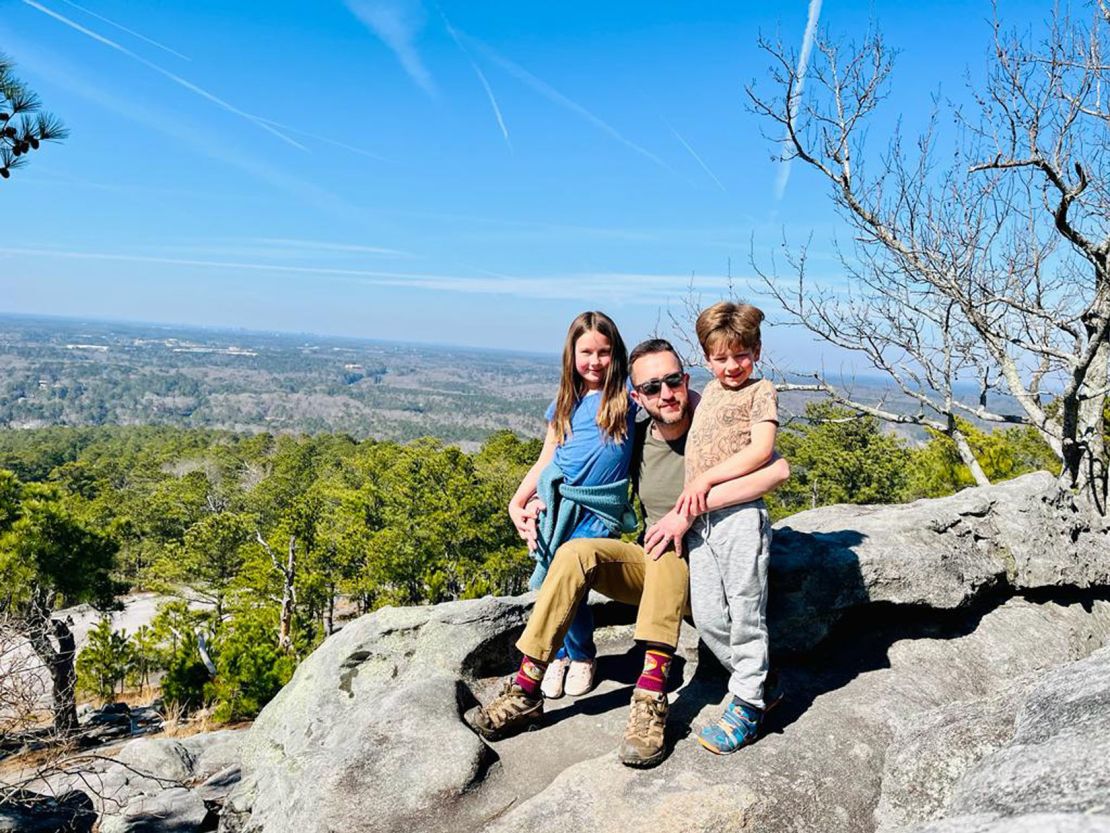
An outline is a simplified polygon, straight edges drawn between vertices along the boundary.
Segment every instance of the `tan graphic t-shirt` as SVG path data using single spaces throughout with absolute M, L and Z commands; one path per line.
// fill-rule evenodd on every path
M 750 444 L 752 425 L 765 421 L 778 423 L 777 394 L 772 382 L 766 379 L 749 379 L 739 390 L 729 390 L 713 378 L 705 388 L 701 401 L 694 413 L 692 424 L 687 436 L 685 459 L 687 483 Z

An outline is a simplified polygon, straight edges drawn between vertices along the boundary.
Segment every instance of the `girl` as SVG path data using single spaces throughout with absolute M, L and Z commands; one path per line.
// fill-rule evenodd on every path
M 546 412 L 548 428 L 540 457 L 525 476 L 509 504 L 509 513 L 519 534 L 525 539 L 538 562 L 529 587 L 538 589 L 557 546 L 569 539 L 611 537 L 636 526 L 627 499 L 635 408 L 627 389 L 628 370 L 626 349 L 614 322 L 602 312 L 592 311 L 579 314 L 570 325 L 564 345 L 559 393 Z M 593 639 L 593 619 L 587 604 L 580 604 L 562 647 L 543 674 L 542 693 L 549 698 L 583 694 L 593 687 L 596 651 Z M 540 502 L 529 508 L 528 503 L 537 497 Z M 537 506 L 541 511 L 533 524 Z

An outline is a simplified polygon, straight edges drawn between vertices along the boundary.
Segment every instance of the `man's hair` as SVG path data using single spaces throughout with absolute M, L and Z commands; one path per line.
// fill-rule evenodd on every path
M 681 358 L 670 342 L 661 338 L 653 338 L 643 341 L 635 346 L 629 355 L 629 368 L 631 368 L 638 359 L 646 355 L 664 352 L 668 352 L 672 354 L 678 363 L 680 372 L 683 370 L 683 363 Z
M 695 326 L 697 337 L 706 355 L 719 348 L 736 345 L 745 349 L 755 350 L 761 346 L 760 325 L 764 318 L 764 312 L 749 304 L 720 301 L 699 313 Z

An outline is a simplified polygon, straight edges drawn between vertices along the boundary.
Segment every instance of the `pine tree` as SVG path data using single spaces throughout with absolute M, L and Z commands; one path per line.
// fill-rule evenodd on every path
M 14 64 L 0 53 L 0 178 L 9 179 L 11 170 L 25 165 L 29 153 L 40 148 L 42 142 L 63 140 L 69 134 L 59 119 L 49 113 L 41 112 L 41 103 L 37 95 L 31 91 L 13 74 Z
M 94 693 L 104 701 L 111 701 L 115 693 L 115 686 L 123 683 L 131 658 L 131 647 L 125 631 L 114 631 L 111 626 L 111 619 L 105 615 L 89 632 L 87 642 L 78 656 L 77 665 L 79 683 L 81 687 Z

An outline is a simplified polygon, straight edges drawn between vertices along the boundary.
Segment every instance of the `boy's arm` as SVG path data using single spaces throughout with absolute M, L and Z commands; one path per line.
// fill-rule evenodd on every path
M 786 459 L 775 454 L 770 462 L 761 468 L 749 474 L 733 479 L 712 487 L 707 497 L 707 511 L 711 511 L 753 501 L 781 486 L 790 477 L 790 468 Z
M 771 462 L 756 471 L 713 487 L 707 496 L 707 511 L 724 508 L 756 500 L 782 485 L 790 477 L 790 468 L 786 459 L 775 454 Z M 645 552 L 653 559 L 658 559 L 668 548 L 673 540 L 677 554 L 682 555 L 682 538 L 698 514 L 683 514 L 673 510 L 646 531 L 644 541 Z
M 711 488 L 751 473 L 766 465 L 773 457 L 777 426 L 776 422 L 766 420 L 752 424 L 750 442 L 743 449 L 715 465 L 687 483 L 675 506 L 675 510 L 682 514 L 700 514 L 707 510 L 706 498 Z

